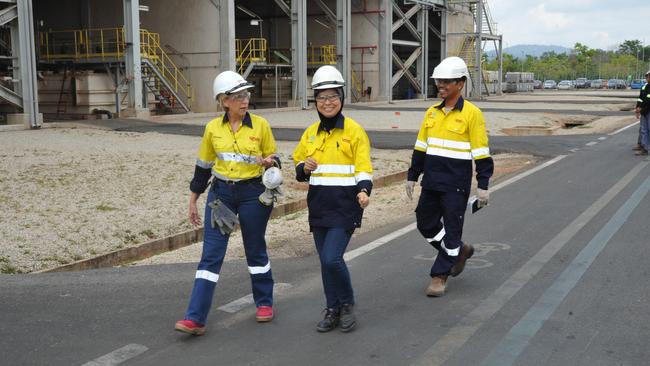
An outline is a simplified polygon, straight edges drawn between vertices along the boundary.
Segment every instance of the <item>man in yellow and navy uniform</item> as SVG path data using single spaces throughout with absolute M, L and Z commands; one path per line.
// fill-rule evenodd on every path
M 269 124 L 264 118 L 248 113 L 250 94 L 247 89 L 254 87 L 234 71 L 224 71 L 215 78 L 213 89 L 214 96 L 227 112 L 222 116 L 212 120 L 206 125 L 196 163 L 194 176 L 190 184 L 191 193 L 189 215 L 192 224 L 200 226 L 201 222 L 196 205 L 197 198 L 208 188 L 209 177 L 213 177 L 206 202 L 203 248 L 202 254 L 195 276 L 195 280 L 189 304 L 184 319 L 176 323 L 175 330 L 195 335 L 205 334 L 205 325 L 219 277 L 232 227 L 226 230 L 218 220 L 213 220 L 213 210 L 217 217 L 226 210 L 232 216 L 238 216 L 252 286 L 253 298 L 257 308 L 256 317 L 257 322 L 271 321 L 273 317 L 273 278 L 265 240 L 265 232 L 272 208 L 261 203 L 259 197 L 265 190 L 261 177 L 265 169 L 273 165 L 280 165 L 276 154 L 276 144 Z
M 341 73 L 332 66 L 326 65 L 317 70 L 312 80 L 312 86 L 315 92 L 316 106 L 320 120 L 307 128 L 303 134 L 293 156 L 296 167 L 296 177 L 298 181 L 309 182 L 307 199 L 309 214 L 309 223 L 320 259 L 323 284 L 327 305 L 324 319 L 317 324 L 317 332 L 327 332 L 339 326 L 342 332 L 351 331 L 357 323 L 353 312 L 354 296 L 349 272 L 343 257 L 354 229 L 360 227 L 364 208 L 368 205 L 372 187 L 372 169 L 370 157 L 370 142 L 364 129 L 352 119 L 344 117 L 341 113 L 344 99 L 343 90 L 344 81 Z
M 639 98 L 637 100 L 635 111 L 636 116 L 640 121 L 638 144 L 636 150 L 636 155 L 648 155 L 648 151 L 650 150 L 650 70 L 645 75 L 646 83 L 640 90 Z
M 407 178 L 407 196 L 412 197 L 413 187 L 422 173 L 422 190 L 416 210 L 417 227 L 428 242 L 438 250 L 438 254 L 430 272 L 431 282 L 425 293 L 430 296 L 443 296 L 448 275 L 456 276 L 463 270 L 465 262 L 474 252 L 473 246 L 464 244 L 461 240 L 465 213 L 470 192 L 472 176 L 472 162 L 476 167 L 476 175 L 478 186 L 479 206 L 487 205 L 489 180 L 493 172 L 493 161 L 490 155 L 484 118 L 481 111 L 473 104 L 463 99 L 460 93 L 468 74 L 464 61 L 454 56 L 442 61 L 433 74 L 440 93 L 444 101 L 428 109 L 417 137 Z

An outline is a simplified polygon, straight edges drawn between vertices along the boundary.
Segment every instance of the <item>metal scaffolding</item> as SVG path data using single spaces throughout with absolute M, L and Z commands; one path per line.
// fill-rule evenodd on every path
M 0 2 L 11 5 L 0 10 L 0 26 L 8 25 L 11 33 L 11 53 L 13 74 L 11 87 L 0 86 L 0 97 L 23 110 L 25 120 L 31 128 L 40 128 L 43 119 L 39 113 L 35 51 L 32 0 L 2 0 Z
M 447 36 L 455 36 L 464 37 L 460 48 L 454 55 L 461 57 L 466 61 L 470 70 L 470 76 L 472 84 L 471 96 L 476 99 L 481 99 L 484 87 L 487 95 L 489 93 L 487 87 L 484 83 L 485 79 L 482 66 L 482 58 L 485 46 L 489 42 L 493 42 L 499 62 L 497 94 L 501 95 L 502 89 L 502 76 L 503 72 L 502 63 L 502 45 L 503 37 L 497 33 L 496 24 L 493 20 L 486 0 L 445 0 L 446 4 L 446 8 L 450 9 L 455 5 L 467 6 L 472 14 L 473 22 L 473 31 L 469 32 L 447 33 Z

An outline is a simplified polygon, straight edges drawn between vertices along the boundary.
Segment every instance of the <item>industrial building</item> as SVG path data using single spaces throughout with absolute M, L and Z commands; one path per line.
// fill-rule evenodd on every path
M 480 61 L 487 43 L 492 41 L 500 59 L 502 37 L 498 35 L 485 0 L 112 0 L 0 0 L 0 47 L 4 67 L 0 95 L 3 102 L 1 111 L 9 121 L 23 121 L 33 127 L 39 127 L 43 114 L 47 120 L 79 115 L 100 114 L 139 117 L 152 113 L 211 112 L 217 109 L 212 96 L 212 80 L 222 70 L 235 70 L 256 84 L 252 108 L 305 107 L 313 101 L 309 83 L 316 68 L 326 64 L 337 65 L 348 82 L 345 89 L 347 103 L 424 98 L 435 96 L 435 83 L 429 77 L 436 64 L 444 57 L 456 55 L 466 60 L 471 72 L 468 93 L 475 99 L 486 93 L 501 92 L 501 69 L 496 78 L 485 78 Z

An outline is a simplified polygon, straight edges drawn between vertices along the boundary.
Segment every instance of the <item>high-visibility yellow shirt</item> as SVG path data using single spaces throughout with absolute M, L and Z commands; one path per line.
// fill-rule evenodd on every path
M 414 148 L 414 154 L 408 180 L 416 180 L 420 173 L 424 173 L 422 184 L 423 188 L 438 190 L 459 189 L 469 191 L 471 183 L 472 167 L 472 161 L 476 161 L 477 171 L 477 179 L 480 188 L 487 189 L 488 181 L 492 174 L 493 165 L 488 144 L 488 139 L 483 115 L 479 108 L 461 97 L 452 110 L 445 111 L 443 102 L 428 109 L 423 120 Z
M 231 180 L 235 181 L 249 179 L 261 176 L 263 172 L 263 167 L 257 163 L 256 157 L 266 157 L 276 152 L 276 144 L 269 123 L 263 118 L 253 114 L 247 113 L 237 131 L 233 131 L 228 120 L 227 114 L 214 119 L 207 124 L 198 153 L 197 166 L 206 169 L 211 168 L 213 177 L 223 180 Z
M 352 228 L 360 226 L 363 211 L 358 204 L 356 195 L 363 190 L 370 194 L 372 187 L 372 175 L 373 171 L 370 158 L 370 142 L 364 129 L 352 119 L 341 116 L 334 126 L 329 132 L 323 129 L 320 122 L 314 123 L 305 130 L 293 155 L 298 180 L 303 181 L 309 180 L 308 204 L 310 225 L 324 227 L 339 227 Z M 311 156 L 318 164 L 317 169 L 308 176 L 304 175 L 303 166 L 305 160 Z

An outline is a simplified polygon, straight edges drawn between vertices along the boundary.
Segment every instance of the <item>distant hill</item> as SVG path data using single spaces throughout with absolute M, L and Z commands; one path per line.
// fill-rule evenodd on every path
M 573 50 L 567 47 L 552 45 L 517 45 L 505 48 L 504 48 L 503 52 L 511 55 L 516 58 L 521 58 L 523 54 L 524 57 L 528 55 L 536 57 L 540 57 L 542 55 L 546 52 L 565 53 L 569 53 Z M 487 52 L 488 58 L 493 59 L 496 55 L 496 51 L 492 50 Z

